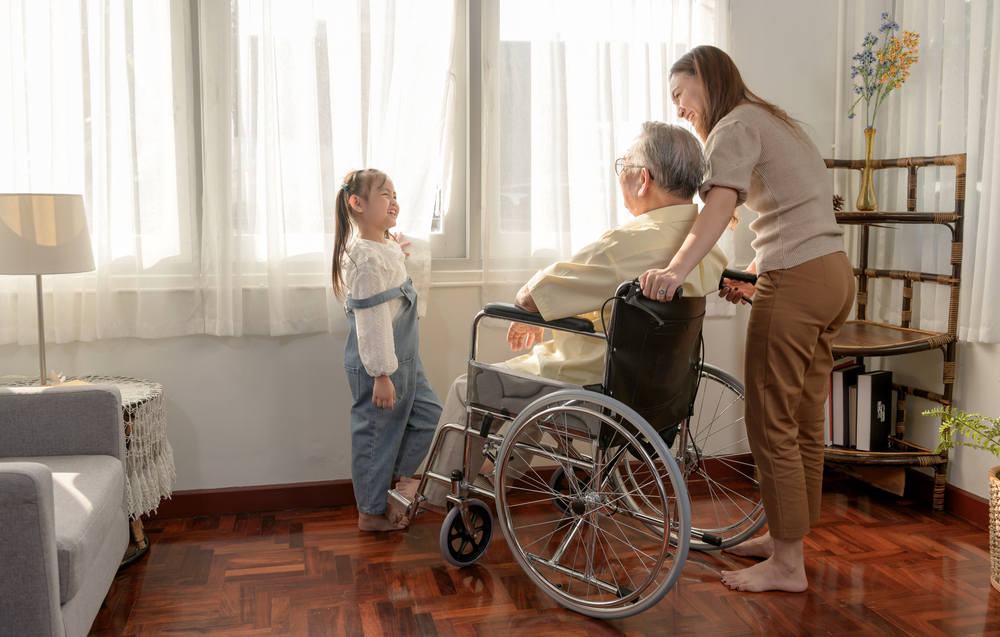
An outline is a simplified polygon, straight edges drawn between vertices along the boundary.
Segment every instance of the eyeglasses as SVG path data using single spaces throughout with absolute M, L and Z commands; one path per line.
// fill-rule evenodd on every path
M 625 162 L 625 158 L 623 157 L 616 160 L 615 167 L 616 175 L 620 175 L 622 171 L 627 168 L 633 169 L 637 169 L 648 168 L 644 166 L 627 164 Z M 650 179 L 653 180 L 654 178 L 652 173 L 650 170 Z

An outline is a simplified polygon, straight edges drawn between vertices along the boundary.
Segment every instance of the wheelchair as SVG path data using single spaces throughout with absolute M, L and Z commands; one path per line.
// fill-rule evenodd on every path
M 664 304 L 644 298 L 637 280 L 623 282 L 611 299 L 606 333 L 598 332 L 590 321 L 576 317 L 550 321 L 509 304 L 489 303 L 473 320 L 468 368 L 466 422 L 441 426 L 412 501 L 394 490 L 388 496 L 412 518 L 432 481 L 449 486 L 448 510 L 439 538 L 445 560 L 458 567 L 472 565 L 485 553 L 498 524 L 516 561 L 536 585 L 559 604 L 581 614 L 604 619 L 632 616 L 654 606 L 678 580 L 689 549 L 710 550 L 731 547 L 753 536 L 766 523 L 758 483 L 743 424 L 743 386 L 729 374 L 703 361 L 702 327 L 706 298 L 680 298 Z M 505 366 L 477 361 L 479 325 L 485 317 L 517 322 L 606 340 L 604 380 L 601 385 L 582 387 L 516 372 Z M 464 438 L 463 466 L 447 475 L 431 470 L 446 435 Z M 494 462 L 492 481 L 477 472 L 476 453 Z M 486 499 L 495 500 L 497 521 L 493 516 Z M 726 270 L 723 278 L 736 278 L 741 274 Z

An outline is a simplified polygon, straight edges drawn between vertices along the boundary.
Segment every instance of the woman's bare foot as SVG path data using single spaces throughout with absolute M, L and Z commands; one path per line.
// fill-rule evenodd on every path
M 725 552 L 734 555 L 744 557 L 749 557 L 770 558 L 773 553 L 774 547 L 769 531 L 763 535 L 755 537 L 735 546 L 728 548 L 722 550 Z
M 735 571 L 722 571 L 721 581 L 730 589 L 748 592 L 759 592 L 773 590 L 792 592 L 804 592 L 809 587 L 804 568 L 803 541 L 801 537 L 793 539 L 773 539 L 774 550 L 771 556 L 763 562 L 754 565 L 746 569 Z
M 388 507 L 383 515 L 378 515 L 367 514 L 359 512 L 359 520 L 358 525 L 360 530 L 370 532 L 400 530 L 406 528 L 409 524 L 409 520 L 390 507 Z

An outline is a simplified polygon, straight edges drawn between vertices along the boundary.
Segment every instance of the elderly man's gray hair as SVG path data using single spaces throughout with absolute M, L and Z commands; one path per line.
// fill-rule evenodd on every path
M 652 173 L 654 182 L 660 189 L 672 191 L 685 198 L 693 197 L 703 182 L 708 166 L 699 141 L 689 132 L 681 127 L 656 121 L 647 121 L 642 126 L 642 135 L 635 149 L 640 156 L 632 160 L 641 163 Z

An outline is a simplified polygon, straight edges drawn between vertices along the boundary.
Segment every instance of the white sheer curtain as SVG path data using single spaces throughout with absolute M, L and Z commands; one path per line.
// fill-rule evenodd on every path
M 219 335 L 265 334 L 276 335 L 332 330 L 344 322 L 344 312 L 332 292 L 330 274 L 335 216 L 334 203 L 342 177 L 353 168 L 377 167 L 392 176 L 401 206 L 399 229 L 413 242 L 408 267 L 422 297 L 426 300 L 430 261 L 428 240 L 435 203 L 447 177 L 445 163 L 450 135 L 444 134 L 450 108 L 454 108 L 452 68 L 459 1 L 407 2 L 364 0 L 346 2 L 237 0 L 232 8 L 221 3 L 201 3 L 205 181 L 203 228 L 203 277 L 207 333 Z
M 856 0 L 848 4 L 845 59 L 841 70 L 849 77 L 850 57 L 859 50 L 866 32 L 878 33 L 881 12 L 888 12 L 901 28 L 920 34 L 919 60 L 910 70 L 909 80 L 887 98 L 876 117 L 876 155 L 883 157 L 924 156 L 967 152 L 966 194 L 959 338 L 972 342 L 1000 343 L 1000 319 L 997 315 L 994 290 L 1000 285 L 1000 134 L 997 126 L 1000 109 L 1000 4 L 994 0 L 922 0 L 872 1 Z M 910 226 L 875 230 L 873 245 L 874 266 L 941 273 L 950 271 L 950 235 L 944 228 Z M 954 170 L 950 168 L 924 168 L 919 171 L 917 209 L 946 211 L 954 208 Z M 938 331 L 947 329 L 948 288 L 934 285 L 916 285 L 913 312 L 917 327 Z M 901 171 L 877 171 L 879 210 L 905 210 L 905 174 Z M 898 300 L 900 281 L 881 285 L 872 300 L 878 320 L 898 321 L 898 303 L 891 309 L 890 294 Z M 839 145 L 851 149 L 850 157 L 863 157 L 863 122 L 847 126 Z M 851 203 L 857 194 L 857 178 L 843 179 L 838 189 Z M 843 95 L 846 104 L 850 90 L 849 79 Z
M 667 73 L 674 61 L 693 46 L 716 43 L 718 3 L 695 0 L 590 0 L 578 3 L 555 0 L 513 0 L 500 3 L 484 3 L 484 124 L 484 300 L 510 301 L 517 288 L 539 268 L 569 255 L 631 217 L 623 203 L 613 165 L 649 119 L 681 124 L 670 100 Z
M 188 2 L 143 2 L 103 0 L 37 2 L 33 0 L 0 0 L 0 160 L 0 192 L 63 192 L 84 194 L 98 271 L 92 273 L 44 277 L 46 339 L 57 342 L 124 337 L 154 338 L 203 332 L 199 298 L 194 294 L 198 257 L 194 236 L 193 87 L 187 63 L 191 37 Z M 0 343 L 37 344 L 34 277 L 0 277 Z
M 457 100 L 452 69 L 458 23 L 466 19 L 463 1 L 395 2 L 391 0 L 209 2 L 113 0 L 0 0 L 0 149 L 0 192 L 83 192 L 97 261 L 95 273 L 44 277 L 47 339 L 58 342 L 126 337 L 155 338 L 199 333 L 280 335 L 344 329 L 346 323 L 329 281 L 335 197 L 342 176 L 350 170 L 373 165 L 392 175 L 403 207 L 399 227 L 413 243 L 408 266 L 424 301 L 430 275 L 429 231 L 440 190 L 450 188 L 450 142 Z M 0 277 L 0 343 L 37 343 L 33 277 Z M 204 188 L 200 211 L 197 200 L 199 177 Z

